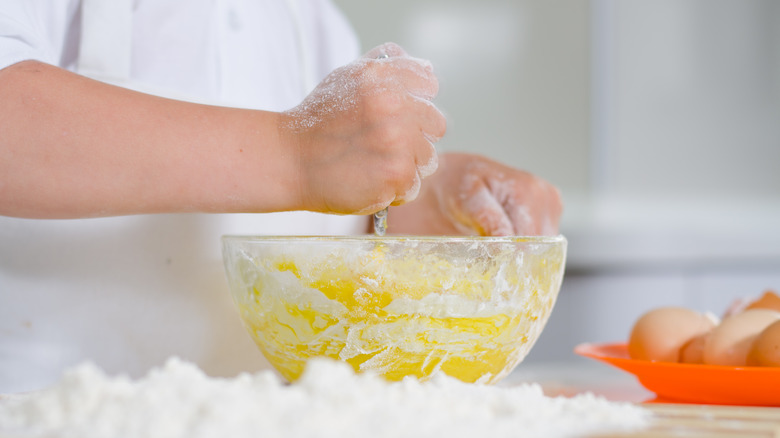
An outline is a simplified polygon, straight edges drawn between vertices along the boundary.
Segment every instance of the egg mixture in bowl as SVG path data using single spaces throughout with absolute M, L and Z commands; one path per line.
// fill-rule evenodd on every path
M 224 236 L 223 255 L 232 296 L 245 326 L 265 357 L 286 378 L 292 381 L 300 376 L 308 358 L 323 356 L 347 362 L 358 372 L 370 370 L 391 380 L 414 376 L 423 380 L 439 371 L 468 382 L 494 383 L 510 372 L 527 354 L 539 336 L 552 310 L 562 281 L 566 252 L 566 241 L 563 236 L 541 237 L 470 237 L 466 238 L 408 237 L 258 237 Z

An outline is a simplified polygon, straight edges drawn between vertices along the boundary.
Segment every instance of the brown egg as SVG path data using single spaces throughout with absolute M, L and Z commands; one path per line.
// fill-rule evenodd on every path
M 757 337 L 754 341 L 748 356 L 748 365 L 757 366 L 780 367 L 780 319 L 766 327 Z
M 761 308 L 773 310 L 780 312 L 780 296 L 769 290 L 764 292 L 762 296 L 756 300 L 751 302 L 746 306 L 745 310 L 757 308 Z
M 771 324 L 780 319 L 780 312 L 764 309 L 750 309 L 738 314 L 727 317 L 716 327 L 712 331 L 706 340 L 704 348 L 704 363 L 714 365 L 743 366 L 747 364 L 747 357 L 753 343 L 758 335 Z
M 668 362 L 679 362 L 681 349 L 692 339 L 710 331 L 716 324 L 711 318 L 693 310 L 680 307 L 664 307 L 649 311 L 640 317 L 633 327 L 629 338 L 628 347 L 629 356 L 634 359 Z
M 712 331 L 695 337 L 685 344 L 682 349 L 680 355 L 680 362 L 692 364 L 704 364 L 703 355 L 706 339 Z

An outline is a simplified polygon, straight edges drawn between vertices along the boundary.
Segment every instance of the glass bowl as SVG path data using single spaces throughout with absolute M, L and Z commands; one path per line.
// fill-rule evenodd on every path
M 347 362 L 358 372 L 371 371 L 393 381 L 412 375 L 423 381 L 439 371 L 467 382 L 495 383 L 510 372 L 527 355 L 546 323 L 556 300 L 563 277 L 567 242 L 563 236 L 537 237 L 332 237 L 300 236 L 290 237 L 224 236 L 222 240 L 224 261 L 232 297 L 245 327 L 268 361 L 288 380 L 293 381 L 300 376 L 309 357 L 323 356 Z

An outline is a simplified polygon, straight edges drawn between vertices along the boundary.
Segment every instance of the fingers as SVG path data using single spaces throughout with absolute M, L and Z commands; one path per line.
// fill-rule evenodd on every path
M 400 46 L 396 44 L 391 42 L 387 42 L 372 49 L 362 56 L 365 58 L 374 59 L 378 58 L 382 55 L 387 55 L 390 57 L 395 57 L 408 56 L 406 52 Z
M 548 235 L 557 234 L 558 220 L 561 209 L 560 198 L 557 190 L 550 184 L 527 173 L 515 172 L 513 178 L 506 178 L 487 177 L 487 185 L 489 190 L 500 204 L 506 216 L 508 217 L 515 235 Z
M 446 120 L 442 113 L 430 102 L 424 101 L 418 99 L 414 102 L 412 111 L 409 111 L 406 116 L 409 118 L 409 122 L 415 124 L 418 128 L 420 137 L 417 145 L 415 149 L 415 161 L 417 168 L 420 177 L 424 178 L 429 176 L 434 173 L 438 166 L 438 156 L 434 144 L 439 141 L 446 131 Z
M 476 231 L 481 235 L 492 236 L 506 236 L 515 234 L 515 230 L 513 225 L 502 205 L 486 185 L 480 184 L 472 195 L 467 198 L 464 204 L 464 209 L 473 222 L 472 227 Z
M 411 149 L 415 168 L 410 172 L 405 168 L 390 175 L 404 175 L 396 181 L 388 182 L 398 187 L 395 198 L 390 201 L 390 205 L 396 206 L 413 200 L 418 196 L 423 179 L 431 175 L 438 166 L 438 158 L 434 145 L 446 132 L 446 118 L 431 102 L 438 92 L 438 81 L 429 62 L 409 57 L 398 45 L 387 43 L 368 52 L 365 56 L 371 64 L 369 76 L 376 80 L 379 88 L 383 88 L 390 93 L 404 92 L 408 97 L 403 99 L 407 103 L 397 106 L 392 104 L 393 98 L 387 97 L 381 100 L 382 114 L 390 108 L 393 114 L 385 114 L 386 119 L 391 119 L 399 114 L 408 121 L 403 126 L 414 127 L 419 136 L 412 141 Z M 401 141 L 388 145 L 392 148 L 403 149 Z M 400 89 L 394 91 L 387 82 L 398 85 Z M 388 58 L 376 59 L 382 54 L 388 54 Z
M 393 43 L 387 43 L 373 49 L 363 56 L 363 60 L 369 68 L 365 75 L 371 82 L 375 82 L 378 87 L 386 86 L 388 82 L 397 83 L 411 95 L 431 101 L 438 94 L 438 81 L 433 71 L 432 65 L 429 61 L 411 57 L 401 48 Z M 383 55 L 387 55 L 387 58 L 379 58 Z
M 422 160 L 418 159 L 416 162 L 417 167 L 417 171 L 420 178 L 426 178 L 434 174 L 438 167 L 439 160 L 438 154 L 432 142 L 428 142 L 429 146 L 428 151 L 429 152 L 427 160 Z
M 478 156 L 465 154 L 446 154 L 441 175 L 432 179 L 435 184 L 437 196 L 445 200 L 440 211 L 449 216 L 453 226 L 465 234 L 474 233 L 493 236 L 520 235 L 553 235 L 558 233 L 558 223 L 562 209 L 560 194 L 554 186 L 533 175 Z
M 531 176 L 531 180 L 523 187 L 515 186 L 515 195 L 511 202 L 508 202 L 507 211 L 512 219 L 517 233 L 525 235 L 553 235 L 558 233 L 558 224 L 562 209 L 559 190 L 544 180 Z
M 430 102 L 425 100 L 416 99 L 417 102 L 415 114 L 419 121 L 420 129 L 427 141 L 431 143 L 436 143 L 445 135 L 447 128 L 446 118 L 438 108 Z
M 419 194 L 420 189 L 422 181 L 418 171 L 412 179 L 412 183 L 406 190 L 401 193 L 397 195 L 390 205 L 395 206 L 399 206 L 412 201 L 416 199 Z
M 284 131 L 298 156 L 302 205 L 305 209 L 346 214 L 353 213 L 375 212 L 389 205 L 399 205 L 415 199 L 420 191 L 422 180 L 432 174 L 438 166 L 438 159 L 434 145 L 446 132 L 446 119 L 431 101 L 438 92 L 438 82 L 429 63 L 409 57 L 399 46 L 389 43 L 373 49 L 356 61 L 333 72 L 298 106 L 285 113 L 290 120 Z M 381 54 L 388 54 L 387 58 L 377 59 Z
M 444 134 L 446 130 L 446 122 L 443 116 L 434 105 L 426 101 L 418 100 L 414 104 L 415 108 L 407 113 L 411 123 L 418 123 L 419 135 L 413 148 L 414 158 L 414 174 L 410 184 L 405 191 L 399 193 L 391 205 L 399 205 L 416 199 L 419 193 L 423 179 L 434 173 L 438 167 L 438 155 L 434 145 Z
M 414 58 L 392 58 L 388 60 L 380 61 L 388 70 L 399 77 L 404 88 L 411 95 L 431 101 L 438 94 L 439 88 L 438 80 L 434 73 L 431 65 L 429 62 Z
M 419 194 L 422 184 L 422 180 L 434 172 L 438 164 L 438 157 L 432 144 L 426 140 L 418 142 L 414 150 L 415 156 L 411 160 L 402 155 L 398 155 L 394 162 L 388 165 L 395 167 L 388 172 L 390 178 L 387 182 L 387 187 L 396 187 L 394 197 L 389 201 L 390 205 L 397 206 L 415 200 Z

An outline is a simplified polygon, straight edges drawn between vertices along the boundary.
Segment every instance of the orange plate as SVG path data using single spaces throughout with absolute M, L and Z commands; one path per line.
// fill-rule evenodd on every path
M 577 346 L 574 350 L 577 354 L 607 363 L 635 375 L 641 384 L 660 398 L 656 401 L 713 404 L 767 406 L 780 406 L 780 368 L 762 367 L 739 367 L 708 365 L 655 362 L 629 358 L 626 343 L 598 344 L 585 343 Z

